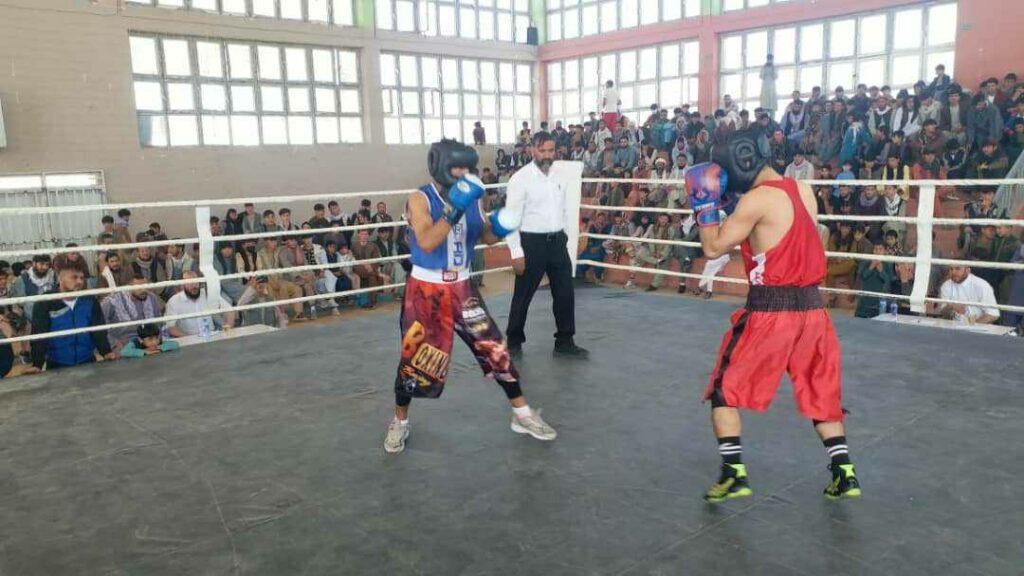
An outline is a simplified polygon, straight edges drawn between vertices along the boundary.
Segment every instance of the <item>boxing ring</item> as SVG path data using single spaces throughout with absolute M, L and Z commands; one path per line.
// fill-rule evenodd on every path
M 1018 444 L 1024 405 L 1019 389 L 1024 362 L 1019 339 L 905 326 L 833 315 L 843 348 L 848 434 L 865 495 L 858 502 L 828 503 L 821 496 L 827 460 L 809 424 L 798 417 L 785 384 L 769 413 L 746 415 L 744 437 L 755 498 L 711 506 L 700 499 L 720 464 L 701 394 L 714 363 L 717 343 L 736 304 L 604 288 L 577 289 L 578 340 L 593 352 L 588 362 L 555 360 L 547 336 L 554 331 L 547 293 L 538 293 L 520 366 L 525 391 L 560 433 L 555 443 L 536 443 L 508 432 L 506 404 L 497 386 L 481 379 L 470 352 L 456 345 L 447 392 L 439 402 L 417 401 L 414 434 L 402 455 L 386 456 L 380 445 L 393 405 L 392 381 L 399 350 L 396 307 L 334 322 L 201 345 L 143 360 L 94 364 L 0 382 L 0 431 L 4 438 L 0 471 L 0 574 L 503 574 L 868 574 L 1019 574 L 1024 562 L 1024 511 L 1019 493 L 1024 466 Z M 209 265 L 215 239 L 208 234 L 208 206 L 236 203 L 234 199 L 196 204 L 197 237 L 148 245 L 200 242 L 201 265 Z M 510 295 L 489 295 L 487 305 L 503 327 Z M 295 202 L 297 197 L 245 199 L 260 202 Z M 913 224 L 935 225 L 935 219 L 922 213 Z M 215 289 L 217 272 L 200 280 Z M 317 199 L 372 195 L 320 194 Z M 303 296 L 303 302 L 342 294 Z

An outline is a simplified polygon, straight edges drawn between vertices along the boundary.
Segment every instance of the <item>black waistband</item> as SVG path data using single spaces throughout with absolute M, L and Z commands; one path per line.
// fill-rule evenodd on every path
M 822 309 L 824 305 L 818 286 L 803 287 L 781 286 L 750 286 L 745 309 L 752 311 L 779 312 L 784 311 L 802 311 L 818 309 Z
M 567 238 L 566 233 L 561 230 L 556 232 L 546 233 L 519 232 L 522 238 L 528 238 L 543 239 L 549 241 Z

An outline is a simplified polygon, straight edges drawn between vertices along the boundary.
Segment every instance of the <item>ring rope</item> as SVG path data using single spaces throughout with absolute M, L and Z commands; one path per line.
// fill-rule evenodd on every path
M 596 261 L 587 260 L 585 264 L 605 268 L 644 273 L 654 275 L 665 275 L 680 278 L 687 278 L 704 279 L 733 284 L 749 284 L 745 279 L 678 272 Z M 883 293 L 854 289 L 835 288 L 822 286 L 818 288 L 824 292 L 850 295 L 875 297 L 887 299 L 912 300 L 910 295 Z M 1024 306 L 1018 306 L 998 304 L 991 305 L 974 302 L 927 297 L 926 302 L 961 305 L 984 308 L 994 308 L 1004 311 L 1024 313 Z
M 353 198 L 371 196 L 382 196 L 407 195 L 417 192 L 419 189 L 401 189 L 395 190 L 356 192 L 341 192 L 278 196 L 225 198 L 196 200 L 141 202 L 83 205 L 33 207 L 0 207 L 0 217 L 93 211 L 109 211 L 123 209 L 152 208 L 194 208 L 200 206 L 217 206 L 249 203 L 260 204 L 303 201 L 330 198 Z M 506 183 L 484 185 L 485 190 L 505 187 Z
M 910 186 L 960 187 L 967 186 L 981 186 L 1024 185 L 1024 179 L 952 179 L 948 180 L 800 180 L 798 181 L 809 185 L 826 186 L 883 186 L 889 185 Z M 582 178 L 583 183 L 632 183 L 677 186 L 685 185 L 685 180 L 675 179 L 603 178 Z
M 247 310 L 310 302 L 322 299 L 335 298 L 391 289 L 405 286 L 405 282 L 365 288 L 354 289 L 346 291 L 313 295 L 281 300 L 210 310 L 138 320 L 106 324 L 38 334 L 32 334 L 5 339 L 0 339 L 0 344 L 6 344 L 45 339 L 106 330 L 113 328 L 136 326 L 146 324 L 163 324 L 167 322 Z M 512 267 L 501 267 L 469 273 L 468 278 L 488 273 L 510 271 Z

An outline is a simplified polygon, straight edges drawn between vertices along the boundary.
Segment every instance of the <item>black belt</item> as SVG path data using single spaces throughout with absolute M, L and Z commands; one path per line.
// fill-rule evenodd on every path
M 787 311 L 805 311 L 825 308 L 818 286 L 803 287 L 781 286 L 750 286 L 745 309 L 752 311 L 776 312 Z
M 519 232 L 522 238 L 527 238 L 542 239 L 549 242 L 562 239 L 567 239 L 567 235 L 561 230 L 556 232 L 546 233 Z

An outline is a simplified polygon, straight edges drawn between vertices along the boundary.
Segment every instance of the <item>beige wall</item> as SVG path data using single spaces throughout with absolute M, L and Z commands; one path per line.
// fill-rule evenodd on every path
M 424 181 L 426 146 L 384 146 L 377 58 L 382 49 L 534 61 L 536 48 L 502 43 L 427 39 L 371 30 L 330 28 L 320 25 L 238 17 L 121 4 L 114 0 L 0 0 L 0 91 L 7 127 L 8 147 L 0 150 L 0 174 L 11 173 L 100 169 L 105 173 L 110 202 L 162 199 L 185 199 L 393 189 L 419 186 Z M 158 148 L 140 147 L 131 88 L 128 31 L 137 31 L 360 48 L 364 134 L 367 144 L 302 146 Z M 158 219 L 174 234 L 191 233 L 191 218 L 184 210 L 170 213 L 137 212 L 135 225 Z M 308 203 L 292 205 L 298 221 L 308 216 Z M 493 150 L 483 150 L 483 161 L 493 164 Z M 399 211 L 399 202 L 393 201 L 392 212 Z

